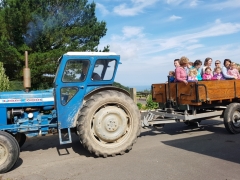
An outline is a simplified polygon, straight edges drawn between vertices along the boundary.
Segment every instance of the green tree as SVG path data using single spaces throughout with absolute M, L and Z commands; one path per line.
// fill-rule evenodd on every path
M 31 68 L 32 82 L 32 86 L 34 89 L 41 88 L 46 88 L 52 86 L 53 77 L 45 76 L 42 75 L 55 74 L 58 58 L 63 54 L 69 51 L 98 51 L 97 47 L 101 38 L 106 35 L 106 22 L 97 20 L 95 13 L 95 8 L 96 6 L 94 2 L 90 3 L 86 0 L 6 0 L 2 0 L 0 6 L 0 61 L 3 62 L 6 69 L 6 73 L 11 80 L 18 80 L 22 78 L 22 69 L 24 65 L 24 51 L 29 50 L 29 67 Z M 110 51 L 108 46 L 103 49 L 103 51 Z
M 127 90 L 129 93 L 130 89 L 130 88 L 121 84 L 117 82 L 114 82 L 113 85 L 114 86 Z
M 3 68 L 3 64 L 4 63 L 0 62 L 0 91 L 5 91 L 9 89 L 9 80 L 5 73 L 5 69 Z

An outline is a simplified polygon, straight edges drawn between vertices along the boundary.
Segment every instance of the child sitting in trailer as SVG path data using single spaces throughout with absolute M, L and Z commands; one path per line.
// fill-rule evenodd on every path
M 169 71 L 169 80 L 170 82 L 174 82 L 175 78 L 175 72 L 173 71 Z
M 186 65 L 185 69 L 187 73 L 188 75 L 190 70 L 191 69 L 193 68 L 193 62 L 188 62 L 187 67 Z
M 202 69 L 201 70 L 202 62 L 201 60 L 196 60 L 194 63 L 194 67 L 198 72 L 197 76 L 196 76 L 198 81 L 201 81 L 202 79 L 201 73 Z
M 212 73 L 212 71 L 210 67 L 206 67 L 205 70 L 204 74 L 202 75 L 202 79 L 205 80 L 211 80 L 213 76 Z
M 197 69 L 195 68 L 191 68 L 193 69 L 189 69 L 188 78 L 188 82 L 193 82 L 198 81 L 197 77 L 198 73 Z
M 212 76 L 212 80 L 224 80 L 225 78 L 223 76 L 222 71 L 220 67 L 216 67 L 214 73 L 213 78 Z
M 230 68 L 227 72 L 227 74 L 235 77 L 238 79 L 240 79 L 240 76 L 236 63 L 232 62 L 231 61 Z

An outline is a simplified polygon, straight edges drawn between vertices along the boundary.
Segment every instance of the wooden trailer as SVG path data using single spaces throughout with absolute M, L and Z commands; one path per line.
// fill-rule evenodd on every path
M 169 123 L 176 122 L 183 120 L 186 124 L 191 125 L 200 123 L 202 120 L 218 116 L 222 116 L 224 119 L 224 124 L 227 130 L 231 133 L 240 133 L 240 80 L 212 80 L 210 81 L 189 82 L 187 85 L 181 82 L 177 83 L 168 83 L 152 84 L 152 97 L 154 101 L 159 103 L 160 110 L 153 112 L 149 113 L 145 116 L 143 121 L 143 125 L 152 125 Z
M 214 81 L 209 81 L 189 82 L 187 85 L 183 83 L 175 83 L 153 84 L 152 87 L 152 96 L 154 101 L 159 103 L 160 107 L 164 108 L 166 106 L 168 101 L 169 101 L 177 106 L 181 109 L 181 106 L 188 106 L 201 107 L 206 106 L 227 105 L 232 102 L 240 102 L 240 80 L 218 80 Z

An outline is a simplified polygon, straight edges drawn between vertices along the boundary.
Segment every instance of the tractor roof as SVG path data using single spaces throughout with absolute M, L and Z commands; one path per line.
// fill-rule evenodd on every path
M 93 55 L 101 56 L 114 55 L 118 55 L 114 52 L 68 52 L 64 55 L 92 55 L 95 56 Z

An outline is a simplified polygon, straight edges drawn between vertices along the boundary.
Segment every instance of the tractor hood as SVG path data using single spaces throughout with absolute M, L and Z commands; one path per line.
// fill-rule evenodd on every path
M 11 103 L 27 103 L 32 102 L 37 103 L 48 102 L 52 102 L 52 105 L 54 102 L 53 89 L 48 89 L 48 90 L 30 91 L 31 92 L 20 91 L 4 92 L 0 92 L 0 104 Z

